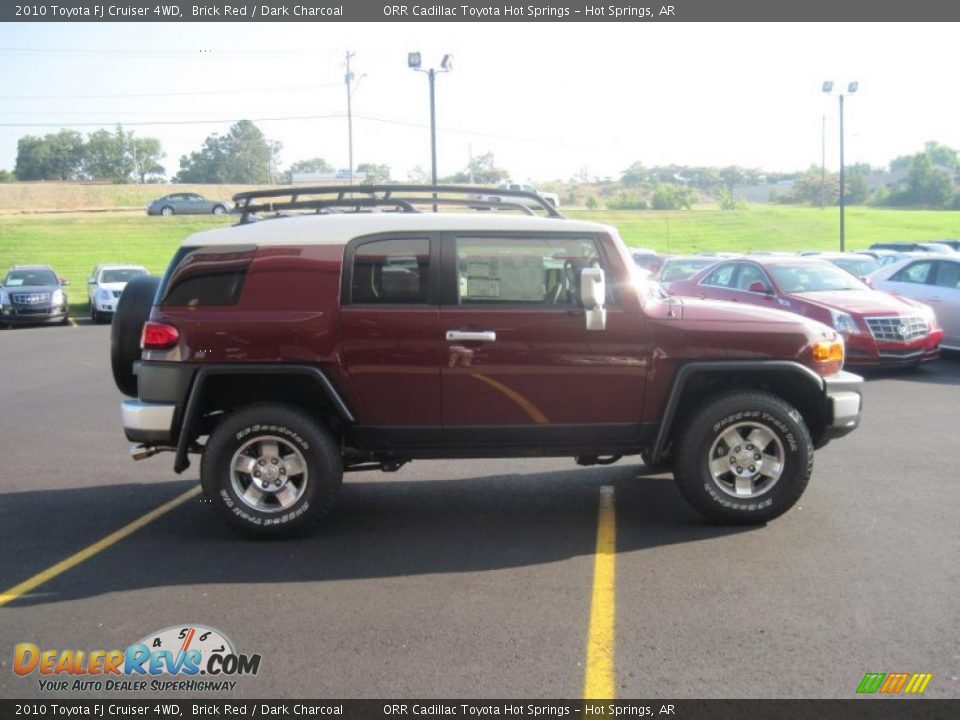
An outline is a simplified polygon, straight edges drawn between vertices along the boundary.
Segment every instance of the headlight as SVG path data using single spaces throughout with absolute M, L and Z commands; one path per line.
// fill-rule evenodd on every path
M 64 300 L 63 290 L 57 288 L 52 294 L 51 299 L 51 303 L 54 305 L 62 305 Z
M 850 314 L 841 311 L 831 310 L 831 315 L 833 328 L 842 334 L 855 334 L 861 332 Z
M 112 299 L 111 292 L 108 290 L 100 288 L 96 292 L 96 298 L 102 302 L 108 302 Z
M 9 303 L 8 293 L 4 290 L 0 290 L 0 305 L 5 305 Z

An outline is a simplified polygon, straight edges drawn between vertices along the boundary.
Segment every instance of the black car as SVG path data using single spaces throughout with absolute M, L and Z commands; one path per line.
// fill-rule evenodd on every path
M 53 323 L 68 324 L 68 298 L 63 288 L 69 283 L 58 277 L 50 266 L 34 266 L 15 266 L 6 274 L 0 287 L 0 326 Z

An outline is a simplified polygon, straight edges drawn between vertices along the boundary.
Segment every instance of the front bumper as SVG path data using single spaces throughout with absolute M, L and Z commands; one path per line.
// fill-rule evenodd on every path
M 884 340 L 877 340 L 865 333 L 844 336 L 846 348 L 845 367 L 866 369 L 873 368 L 891 368 L 905 366 L 913 366 L 938 359 L 940 354 L 939 349 L 943 334 L 941 329 L 937 328 L 932 330 L 925 336 L 904 342 Z
M 831 376 L 824 378 L 824 391 L 827 402 L 827 422 L 824 434 L 824 440 L 839 438 L 850 433 L 858 427 L 862 414 L 862 389 L 864 382 L 862 377 L 845 371 L 841 371 Z
M 0 313 L 0 321 L 9 325 L 29 325 L 62 322 L 68 315 L 68 305 L 41 308 L 33 306 L 4 305 Z

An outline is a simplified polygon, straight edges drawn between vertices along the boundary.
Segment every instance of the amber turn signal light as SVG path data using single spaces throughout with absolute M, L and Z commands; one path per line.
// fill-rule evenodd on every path
M 844 358 L 844 346 L 842 340 L 820 340 L 813 343 L 813 360 L 817 364 L 819 372 L 824 375 L 839 371 L 842 367 Z

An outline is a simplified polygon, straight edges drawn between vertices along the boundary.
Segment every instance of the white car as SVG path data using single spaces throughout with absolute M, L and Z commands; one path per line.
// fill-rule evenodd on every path
M 912 257 L 881 268 L 868 276 L 876 289 L 920 301 L 932 307 L 944 332 L 941 348 L 960 351 L 960 255 L 954 256 L 928 254 L 920 257 Z
M 95 323 L 105 322 L 111 318 L 116 308 L 117 303 L 128 281 L 139 276 L 149 274 L 146 268 L 137 265 L 103 264 L 95 267 L 87 281 L 87 287 L 91 320 Z
M 497 185 L 497 189 L 513 191 L 521 191 L 535 193 L 541 197 L 554 208 L 559 208 L 559 196 L 555 193 L 537 190 L 534 186 L 528 184 L 512 183 L 505 182 Z M 527 204 L 530 202 L 522 198 L 517 198 L 503 197 L 491 194 L 478 194 L 473 197 L 481 201 L 490 203 L 505 202 L 513 202 L 519 204 Z

